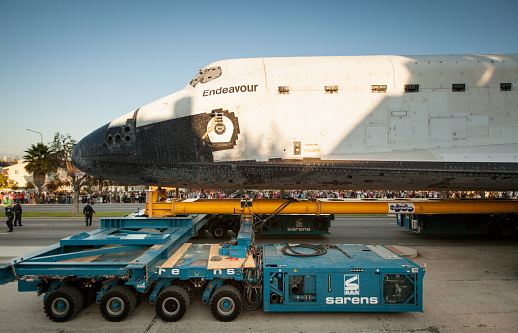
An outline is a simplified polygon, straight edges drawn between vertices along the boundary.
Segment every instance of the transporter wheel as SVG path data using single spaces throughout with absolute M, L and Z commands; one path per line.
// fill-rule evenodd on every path
M 81 288 L 81 292 L 83 297 L 83 309 L 85 309 L 86 308 L 96 300 L 97 292 L 94 288 Z
M 70 286 L 65 286 L 57 289 L 48 295 L 44 302 L 44 311 L 48 318 L 55 322 L 65 322 L 73 318 L 83 307 L 83 296 L 79 290 Z
M 225 237 L 227 233 L 227 228 L 221 224 L 219 224 L 213 227 L 212 232 L 213 237 L 218 239 L 221 238 Z
M 137 303 L 137 297 L 135 293 L 130 287 L 126 286 L 116 286 L 107 292 L 100 300 L 99 309 L 103 317 L 107 320 L 113 322 L 118 322 L 124 320 L 132 311 L 136 307 Z
M 198 238 L 204 234 L 206 229 L 207 228 L 203 227 L 199 229 L 192 237 L 193 238 Z
M 235 286 L 225 285 L 218 288 L 214 293 L 210 300 L 210 304 L 209 305 L 211 312 L 216 319 L 223 322 L 229 322 L 233 320 L 238 317 L 242 309 L 242 300 L 241 295 L 239 291 Z
M 155 303 L 155 311 L 158 317 L 167 322 L 172 322 L 180 320 L 184 315 L 190 304 L 190 297 L 187 291 L 183 287 L 175 285 L 166 288 L 157 296 Z
M 498 227 L 497 226 L 498 234 L 501 238 L 509 238 L 513 235 L 514 231 L 512 225 L 512 223 L 506 221 L 502 221 Z
M 489 228 L 489 232 L 497 237 L 502 238 L 510 238 L 515 234 L 516 230 L 516 225 L 512 219 L 507 215 L 494 215 Z
M 175 281 L 173 285 L 178 286 L 184 289 L 187 293 L 189 297 L 189 302 L 190 304 L 193 300 L 195 293 L 194 287 L 185 281 Z

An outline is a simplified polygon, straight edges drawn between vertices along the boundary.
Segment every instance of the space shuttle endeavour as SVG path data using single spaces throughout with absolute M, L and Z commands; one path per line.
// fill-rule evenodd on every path
M 135 184 L 199 188 L 295 189 L 518 190 L 518 54 L 498 55 L 374 56 L 267 58 L 226 60 L 214 62 L 203 69 L 181 90 L 126 114 L 99 128 L 81 140 L 73 150 L 74 164 L 84 172 L 113 181 Z

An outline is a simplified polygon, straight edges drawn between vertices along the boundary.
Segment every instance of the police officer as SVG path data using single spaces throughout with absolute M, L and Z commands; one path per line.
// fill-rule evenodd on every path
M 7 208 L 6 213 L 7 221 L 6 223 L 9 229 L 8 232 L 12 232 L 14 229 L 13 230 L 13 225 L 14 211 L 12 205 L 9 205 Z
M 7 193 L 4 197 L 3 201 L 5 210 L 5 215 L 7 216 L 8 209 L 9 205 L 13 204 L 12 203 L 12 201 L 9 195 Z
M 22 226 L 22 207 L 19 201 L 18 201 L 14 207 L 14 209 L 13 207 L 15 219 L 14 220 L 14 226 L 18 226 L 16 225 Z
M 85 215 L 85 220 L 86 226 L 91 226 L 92 221 L 92 217 L 95 212 L 93 208 L 92 208 L 90 203 L 89 200 L 86 206 L 85 206 L 83 210 L 83 214 Z

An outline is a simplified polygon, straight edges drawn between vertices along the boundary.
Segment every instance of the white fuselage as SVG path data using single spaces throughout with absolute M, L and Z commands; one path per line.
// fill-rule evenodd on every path
M 518 55 L 459 55 L 455 56 L 369 56 L 347 57 L 269 58 L 227 60 L 215 62 L 206 68 L 221 67 L 221 76 L 208 82 L 188 85 L 183 90 L 140 108 L 137 119 L 137 127 L 170 119 L 205 113 L 221 108 L 235 113 L 239 120 L 240 132 L 235 149 L 214 152 L 214 161 L 224 161 L 317 158 L 324 160 L 397 160 L 518 162 Z M 464 84 L 464 91 L 452 91 L 452 85 Z M 501 84 L 511 84 L 511 91 L 501 91 Z M 129 117 L 124 116 L 110 125 L 119 125 Z M 413 85 L 413 92 L 404 92 L 407 85 Z M 295 148 L 300 142 L 300 152 Z

